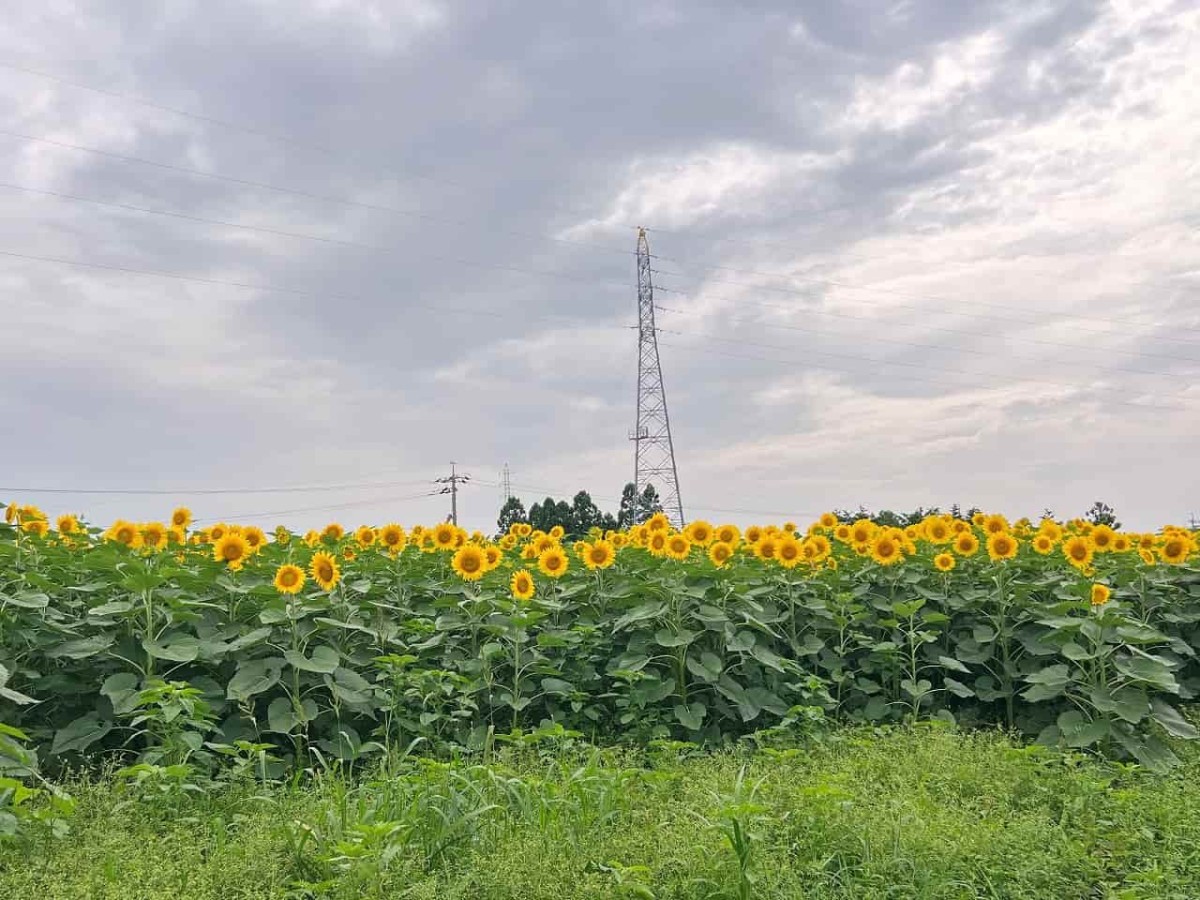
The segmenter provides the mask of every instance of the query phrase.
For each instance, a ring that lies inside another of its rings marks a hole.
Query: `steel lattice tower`
[[[683,527],[684,520],[658,347],[655,321],[651,261],[645,229],[639,227],[637,245],[638,294],[638,361],[636,426],[629,438],[635,442],[635,484],[639,494],[649,484],[653,484],[659,495],[665,512],[675,527]]]

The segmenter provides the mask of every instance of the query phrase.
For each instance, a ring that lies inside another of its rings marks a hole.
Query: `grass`
[[[201,793],[132,793],[106,778],[70,785],[80,805],[67,838],[34,833],[24,844],[0,848],[0,898],[129,898],[374,897],[552,900],[571,898],[1196,898],[1200,889],[1200,751],[1181,745],[1182,767],[1161,777],[1133,767],[1017,745],[999,733],[960,733],[925,725],[914,729],[844,729],[805,751],[745,750],[706,754],[671,746],[637,756],[580,748],[510,750],[486,763],[401,760],[388,775],[324,776],[293,786],[240,785]]]

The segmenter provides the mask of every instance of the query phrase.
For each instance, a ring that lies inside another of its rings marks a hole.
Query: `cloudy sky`
[[[495,520],[504,463],[523,499],[587,488],[609,508],[632,473],[636,335],[635,227],[647,227],[654,259],[661,351],[686,514],[719,521],[804,519],[831,507],[975,504],[1013,514],[1078,514],[1100,497],[1137,528],[1200,514],[1200,7],[1188,0],[740,2],[533,3],[424,0],[186,0],[97,4],[52,1],[9,5],[0,37],[0,495],[93,519],[162,517],[180,500],[202,517],[301,527],[329,521],[433,521],[446,516],[446,497],[423,497],[454,460],[474,478],[459,497],[463,525],[488,528]],[[44,489],[166,491],[162,494],[46,493]]]

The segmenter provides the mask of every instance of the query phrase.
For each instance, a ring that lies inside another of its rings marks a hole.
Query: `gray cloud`
[[[0,354],[0,416],[21,434],[3,445],[4,481],[20,485],[173,488],[396,481],[391,489],[194,498],[199,516],[361,504],[285,515],[298,526],[330,518],[428,520],[444,514],[442,497],[376,502],[416,493],[456,458],[477,476],[461,503],[467,524],[486,528],[495,516],[497,470],[508,461],[527,500],[553,489],[616,496],[630,473],[635,315],[633,225],[649,225],[661,292],[662,346],[685,504],[694,515],[751,520],[726,508],[814,514],[829,506],[977,503],[1016,513],[1076,513],[1101,496],[1139,527],[1185,518],[1200,481],[1188,464],[1199,425],[1200,308],[1197,304],[1197,96],[1187,80],[1200,60],[1200,17],[1189,3],[744,3],[567,4],[548,14],[520,4],[264,2],[23,8],[0,27],[4,59],[69,80],[247,126],[240,130],[10,69],[0,79],[0,129],[368,205],[334,203],[0,135],[0,182],[249,226],[230,227],[0,189],[0,250],[293,290],[258,290],[0,257],[6,353]],[[44,495],[23,498],[109,517],[162,515],[167,498]],[[307,241],[254,228],[324,237]]]

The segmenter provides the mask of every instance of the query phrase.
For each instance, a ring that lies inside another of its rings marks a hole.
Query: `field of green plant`
[[[1183,764],[1166,776],[1073,753],[1019,746],[995,733],[957,734],[940,722],[912,727],[843,727],[793,752],[745,749],[709,753],[667,745],[626,752],[592,750],[568,739],[546,739],[449,765],[412,759],[352,779],[332,772],[278,785],[235,783],[220,790],[139,798],[127,783],[111,779],[67,785],[79,802],[69,835],[57,840],[40,831],[20,846],[0,847],[0,897],[58,900],[227,900],[231,898],[412,898],[416,900],[735,900],[868,900],[872,898],[990,898],[1070,900],[1101,898],[1193,900],[1200,893],[1200,757],[1190,743],[1178,746]]]
[[[1028,865],[1034,896],[1103,896],[1111,873],[1099,859],[1104,787],[1164,792],[1196,731],[1185,710],[1200,688],[1200,584],[1196,534],[1170,525],[1153,534],[1121,533],[1104,524],[933,515],[904,529],[836,519],[744,529],[695,521],[678,533],[660,515],[623,533],[537,533],[521,522],[494,539],[446,525],[330,527],[305,535],[220,524],[196,530],[182,508],[166,523],[115,522],[104,531],[65,515],[52,525],[36,508],[10,506],[0,532],[0,839],[38,848],[31,856],[4,856],[3,877],[23,896],[67,865],[53,835],[82,855],[75,873],[94,895],[128,896],[130,865],[102,828],[116,822],[118,844],[173,822],[201,831],[204,857],[157,875],[220,880],[239,865],[262,865],[251,896],[359,894],[369,886],[411,880],[415,896],[551,896],[559,875],[588,896],[967,896],[1010,896],[1023,879],[1004,867]],[[1044,866],[1046,849],[969,845],[989,861],[960,869],[935,860],[938,842],[965,848],[962,817],[972,810],[985,833],[1023,821],[1087,826],[1059,849],[1078,858],[1058,873]],[[925,745],[961,755],[978,746],[1019,776],[1017,787],[964,761],[979,798],[949,788],[931,820],[940,772]],[[891,759],[904,778],[878,767],[864,783],[836,773],[902,749],[927,765]],[[1165,826],[1131,813],[1121,820],[1118,850]],[[544,883],[513,894],[523,853],[543,869]],[[1000,728],[1030,747],[939,731]],[[1194,856],[1176,847],[1155,864],[1172,873]],[[1150,876],[1122,857],[1113,885]],[[909,840],[930,856],[899,862]],[[560,862],[544,859],[550,841],[564,843]],[[177,852],[183,835],[171,823],[167,839]],[[1187,817],[1169,825],[1192,841]],[[257,840],[264,854],[240,857]],[[485,880],[500,865],[508,880]],[[161,889],[191,896],[178,882]]]

